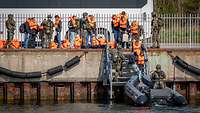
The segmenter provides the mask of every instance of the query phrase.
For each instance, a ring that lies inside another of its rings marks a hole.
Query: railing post
[[[190,21],[190,28],[189,26],[190,30],[190,37],[189,35],[190,39],[189,44],[190,49],[192,45],[192,15],[190,13],[190,19],[189,17]]]

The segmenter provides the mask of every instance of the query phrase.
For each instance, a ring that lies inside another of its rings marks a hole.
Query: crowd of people
[[[34,17],[30,18],[27,18],[25,22],[20,25],[19,30],[24,36],[23,45],[24,48],[35,48],[36,44],[36,39],[38,36],[41,41],[41,47],[44,48],[103,48],[107,44],[112,48],[134,48],[135,44],[141,42],[140,37],[143,36],[144,32],[143,26],[140,25],[138,21],[134,20],[129,25],[129,19],[128,14],[123,10],[121,13],[113,15],[111,24],[112,28],[112,32],[114,38],[111,38],[111,40],[106,40],[109,38],[102,35],[96,35],[96,20],[94,16],[87,13],[83,13],[82,18],[78,18],[77,16],[73,16],[69,17],[68,26],[68,30],[64,39],[65,40],[61,40],[62,24],[62,20],[59,15],[55,15],[55,21],[53,21],[52,16],[48,15],[42,22],[41,24],[37,23],[36,19]],[[6,22],[7,34],[7,41],[1,44],[2,41],[0,41],[0,45],[5,44],[1,47],[10,48],[20,48],[20,43],[17,39],[13,39],[16,28],[16,23],[12,14],[9,14]],[[159,41],[158,36],[159,32],[152,32],[155,38],[154,39],[153,47],[159,47]],[[156,30],[154,26],[156,26],[158,20],[153,18],[152,22],[152,30]],[[157,41],[157,46],[155,45]]]

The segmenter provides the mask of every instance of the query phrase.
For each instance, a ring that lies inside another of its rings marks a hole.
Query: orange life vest
[[[138,56],[138,60],[137,64],[142,64],[143,66],[144,62],[144,55],[140,55]]]
[[[136,21],[132,23],[131,28],[131,33],[134,35],[139,35],[139,26],[137,21]]]
[[[50,48],[53,49],[57,48],[57,44],[54,42],[53,41],[50,45]]]
[[[114,49],[115,47],[115,42],[114,41],[110,41],[108,44],[111,49]]]
[[[14,39],[11,43],[11,48],[17,49],[20,48],[20,42],[16,39]]]
[[[120,28],[127,28],[127,20],[125,19],[124,21],[120,20]]]
[[[61,48],[69,48],[70,47],[70,43],[68,39],[65,39],[62,44]]]
[[[38,27],[37,23],[33,21],[29,21],[28,24],[31,30],[34,30],[32,29],[37,30],[38,28]]]
[[[119,25],[119,19],[117,18],[113,20],[113,23],[114,27],[118,27]]]
[[[105,38],[100,38],[98,39],[99,41],[99,45],[101,46],[106,45],[106,41]]]
[[[99,45],[99,41],[94,37],[92,39],[92,46],[95,47]]]
[[[95,26],[96,21],[94,16],[88,16],[87,19],[89,23],[89,26],[92,28],[96,27]]]
[[[142,42],[140,41],[136,43],[135,39],[132,44],[132,48],[134,53],[136,53],[139,57],[141,50],[141,46]]]
[[[74,44],[74,48],[81,48],[82,40],[80,37],[76,37],[75,40]]]
[[[6,43],[6,41],[4,40],[0,40],[0,50],[2,47],[3,49]]]

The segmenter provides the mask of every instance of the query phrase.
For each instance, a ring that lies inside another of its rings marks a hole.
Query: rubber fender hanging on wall
[[[0,74],[3,74],[8,76],[12,76],[12,71],[2,67],[0,67]]]
[[[193,73],[197,75],[200,75],[200,69],[195,67],[191,65],[188,65],[188,72],[189,70],[192,74]]]
[[[42,74],[39,70],[38,72],[28,72],[26,76],[26,78],[39,78],[43,75]]]
[[[76,56],[75,57],[65,63],[64,68],[65,66],[65,69],[71,68],[73,66],[79,63],[80,61],[80,57]]]
[[[26,73],[22,72],[12,71],[8,69],[1,67],[0,68],[0,74],[4,74],[4,75],[16,78],[25,78],[26,77]]]
[[[181,58],[177,56],[172,60],[174,60],[174,64],[177,65],[183,69],[187,71],[196,75],[200,75],[200,69],[191,65],[190,65],[186,62],[181,59]]]
[[[188,65],[188,63],[187,63],[181,59],[179,58],[181,57],[176,56],[174,59],[174,63],[185,69],[187,69]]]
[[[63,66],[61,65],[54,67],[47,70],[47,74],[51,76],[55,74],[59,73],[63,71]]]
[[[12,77],[21,78],[26,78],[26,73],[22,72],[12,71]]]

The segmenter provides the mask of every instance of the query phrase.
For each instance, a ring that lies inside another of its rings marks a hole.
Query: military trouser
[[[152,47],[156,48],[157,46],[159,49],[160,45],[160,41],[159,34],[157,33],[153,33],[152,36],[152,43],[153,43]]]
[[[87,30],[81,30],[81,36],[83,40],[82,42],[82,46],[85,47],[86,47],[86,42]]]
[[[51,44],[52,34],[53,33],[47,34],[45,33],[43,38],[42,39],[42,48],[49,48]]]
[[[11,47],[11,45],[14,35],[14,31],[7,31],[7,43],[6,47],[9,48]]]

